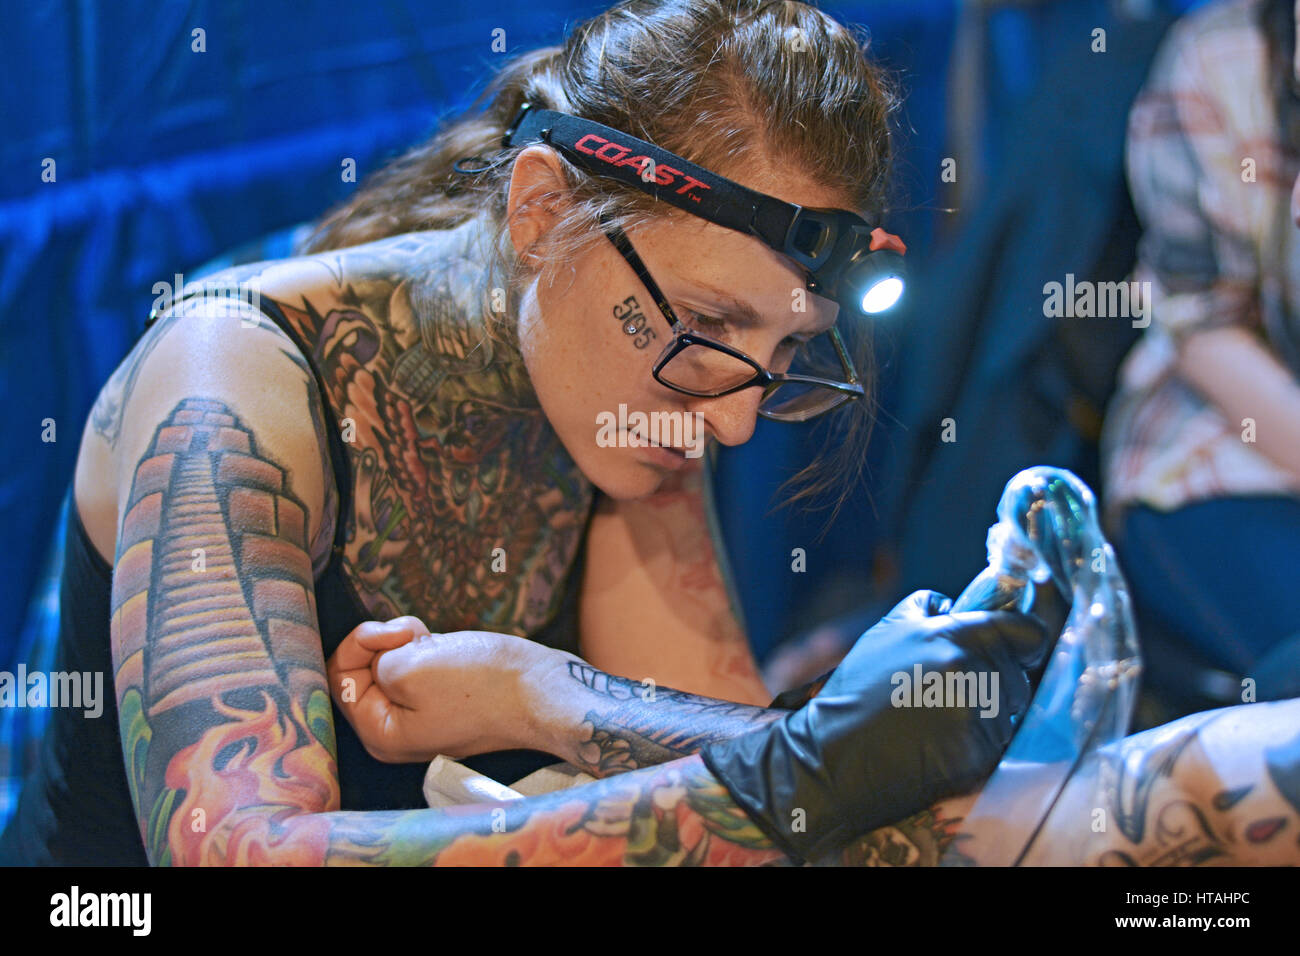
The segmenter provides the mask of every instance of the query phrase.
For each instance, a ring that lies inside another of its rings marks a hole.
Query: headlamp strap
[[[749,189],[650,143],[596,122],[524,104],[502,139],[502,147],[541,141],[559,150],[567,159],[595,174],[615,178],[668,203],[723,226],[756,236],[779,250],[799,207]]]

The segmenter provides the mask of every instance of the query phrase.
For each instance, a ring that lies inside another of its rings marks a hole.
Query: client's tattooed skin
[[[1029,865],[1186,866],[1300,865],[1300,700],[1238,706],[1192,715],[1129,737],[1102,751],[1098,760],[1082,768],[1071,781],[1024,862]],[[973,795],[949,800],[899,823],[864,836],[841,855],[843,865],[913,866],[979,864],[982,834],[973,833],[962,818],[975,802]],[[1022,840],[1029,835],[1013,821],[1002,821],[1003,831],[993,838]]]

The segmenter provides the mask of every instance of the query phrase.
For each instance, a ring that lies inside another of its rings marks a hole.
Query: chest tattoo
[[[313,350],[350,457],[354,490],[344,555],[345,569],[370,613],[377,619],[414,613],[434,630],[483,629],[528,635],[546,623],[558,610],[567,575],[582,541],[593,493],[539,408],[519,352],[506,331],[487,336],[482,263],[470,260],[442,234],[411,234],[330,255],[337,291],[276,304]]]

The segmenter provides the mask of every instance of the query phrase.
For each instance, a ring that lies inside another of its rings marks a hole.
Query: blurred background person
[[[1151,290],[1150,325],[1125,360],[1103,433],[1105,499],[1111,533],[1140,612],[1142,635],[1152,654],[1146,675],[1183,712],[1243,700],[1243,689],[1267,700],[1300,695],[1300,300],[1300,83],[1295,0],[1231,0],[1211,5],[1176,24],[1163,44],[1129,119],[1127,175],[1143,230],[1134,278]]]

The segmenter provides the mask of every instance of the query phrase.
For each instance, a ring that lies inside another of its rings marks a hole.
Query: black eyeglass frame
[[[763,387],[765,392],[785,383],[807,384],[840,393],[841,400],[806,414],[796,415],[782,415],[759,408],[759,415],[773,421],[794,422],[805,421],[826,413],[850,400],[865,398],[865,392],[849,354],[837,329],[832,327],[827,333],[844,369],[847,382],[789,373],[772,372],[746,353],[687,328],[678,317],[622,229],[606,224],[604,230],[606,236],[642,282],[669,326],[674,338],[664,347],[651,372],[656,381],[674,391],[696,397],[717,398],[755,387]],[[707,391],[692,390],[666,380],[662,374],[664,368],[679,354],[692,345],[703,346],[723,353],[754,368],[754,377],[735,386]]]

